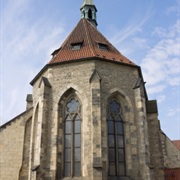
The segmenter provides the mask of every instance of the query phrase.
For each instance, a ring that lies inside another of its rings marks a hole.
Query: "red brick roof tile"
[[[175,140],[171,142],[174,144],[180,151],[180,140]]]
[[[52,54],[53,56],[49,63],[50,64],[61,62],[71,61],[81,59],[92,58],[96,58],[96,57],[123,63],[125,64],[134,65],[136,65],[120,53],[103,35],[87,20],[83,18],[84,19],[81,19],[77,25],[58,50],[55,50]],[[78,50],[72,50],[72,44],[76,44],[74,43],[82,43],[82,47]],[[103,50],[98,47],[98,43],[99,43],[107,45],[108,49],[107,50]]]

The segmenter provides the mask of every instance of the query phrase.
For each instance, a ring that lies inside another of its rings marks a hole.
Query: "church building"
[[[166,169],[175,169],[180,170],[180,151],[161,130],[158,118],[158,110],[156,100],[149,100],[146,90],[141,68],[119,52],[97,29],[98,24],[96,16],[97,10],[95,5],[92,0],[85,0],[80,8],[81,14],[81,19],[61,46],[52,53],[52,58],[33,79],[30,83],[33,88],[32,94],[27,95],[27,106],[26,111],[1,126],[0,137],[0,179],[3,180],[163,180],[168,178],[166,175]]]

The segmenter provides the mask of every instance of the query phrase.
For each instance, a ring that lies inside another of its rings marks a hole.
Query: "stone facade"
[[[178,152],[177,148],[166,135],[162,132],[161,131],[161,135],[162,149],[164,159],[164,163],[165,167],[170,169],[179,167],[180,170],[180,149]]]
[[[145,88],[138,68],[134,67],[106,61],[94,60],[89,60],[85,61],[73,62],[48,67],[38,78],[33,85],[33,109],[29,105],[27,111],[10,122],[1,127],[1,158],[1,179],[7,180],[18,179],[23,180],[27,179],[38,180],[58,180],[62,179],[67,180],[73,179],[98,180],[109,180],[122,179],[143,180],[164,179],[164,167],[180,167],[179,163],[177,160],[179,151],[177,149],[165,135],[161,133],[157,115],[156,102],[147,100]],[[70,95],[76,96],[79,100],[82,107],[81,148],[81,177],[68,178],[63,176],[64,142],[64,105]],[[108,177],[108,171],[109,167],[108,154],[107,121],[107,109],[108,101],[112,98],[117,98],[121,104],[124,124],[126,176],[122,177]]]
[[[164,161],[162,149],[161,135],[160,124],[159,119],[158,121],[157,108],[156,101],[149,101],[147,105],[147,117],[149,138],[150,150],[150,162],[152,174],[153,177],[154,175],[154,179],[164,179]]]
[[[27,134],[29,134],[29,131],[31,126],[32,112],[32,108],[27,111],[23,113],[6,124],[1,127],[0,136],[0,179],[3,180],[15,180],[19,179],[21,173],[21,177],[24,176],[28,176],[27,171],[29,166],[28,164],[29,158],[28,151],[28,147],[30,143],[28,140]],[[23,173],[22,171],[23,168]]]
[[[52,54],[52,58],[49,62],[35,77],[31,83],[33,87],[32,95],[27,95],[27,110],[23,113],[9,122],[1,126],[0,137],[0,179],[3,180],[165,180],[164,168],[176,168],[180,167],[179,160],[179,151],[160,129],[160,123],[158,119],[158,114],[156,101],[149,101],[147,95],[140,67],[136,65],[118,51],[97,29],[96,15],[97,9],[91,0],[85,0],[81,8],[81,12],[82,18],[78,24],[59,49],[55,50]],[[115,105],[109,105],[114,101]]]

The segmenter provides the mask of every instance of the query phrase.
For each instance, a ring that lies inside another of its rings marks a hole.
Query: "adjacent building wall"
[[[161,135],[162,145],[163,150],[164,162],[164,166],[167,168],[180,168],[180,151],[164,133],[162,131]]]
[[[44,179],[58,180],[71,178],[63,178],[63,129],[64,125],[63,121],[64,117],[62,115],[65,95],[70,94],[72,89],[82,104],[82,152],[81,156],[82,162],[82,177],[74,178],[77,180],[101,180],[118,179],[120,178],[108,177],[108,149],[107,126],[107,103],[109,98],[116,97],[122,105],[122,111],[124,124],[124,128],[126,159],[126,176],[120,179],[147,180],[164,180],[164,163],[166,167],[180,167],[180,165],[177,160],[180,159],[177,149],[165,135],[161,133],[157,112],[157,106],[155,101],[148,102],[145,107],[146,99],[142,84],[134,89],[134,85],[140,76],[137,68],[103,61],[84,61],[53,66],[46,70],[33,85],[33,99],[34,115],[32,108],[5,125],[1,127],[0,140],[1,140],[0,149],[1,156],[0,169],[0,180],[9,180]],[[33,145],[37,137],[39,141],[37,154],[33,149]],[[33,160],[34,155],[38,156],[38,163],[33,165],[33,161],[29,163],[29,158]],[[36,117],[35,108],[39,105],[40,116]],[[36,118],[39,129],[34,125]],[[39,135],[35,134],[36,128]]]
[[[24,142],[25,131],[25,127],[27,120],[31,119],[32,113],[32,109],[30,109],[3,126],[1,126],[0,141],[0,179],[3,180],[18,180],[19,178],[19,172],[22,166]]]
[[[164,172],[164,160],[162,150],[161,142],[160,123],[158,119],[158,113],[157,104],[155,100],[151,101],[148,101],[147,104],[147,112],[148,130],[149,135],[150,153],[150,162],[149,166],[151,167],[151,179],[154,180],[164,180],[165,175]]]

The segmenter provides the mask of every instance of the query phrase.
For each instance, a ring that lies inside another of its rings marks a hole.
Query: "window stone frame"
[[[82,158],[83,154],[82,143],[83,127],[82,129],[83,123],[83,108],[82,103],[79,97],[78,97],[79,95],[77,94],[75,89],[71,88],[69,88],[61,97],[58,104],[58,131],[57,148],[57,170],[56,175],[58,180],[63,179],[68,179],[66,180],[80,178],[82,177],[82,166],[83,160]],[[73,176],[65,177],[64,174],[64,129],[65,111],[65,107],[69,99],[73,98],[73,97],[78,100],[80,104],[81,122],[81,156],[81,176]]]
[[[122,107],[121,102],[115,97],[110,97],[107,104],[107,141],[108,147],[107,145],[108,157],[108,176],[113,177],[121,177],[126,176],[126,154],[125,143],[124,126]],[[110,175],[110,164],[109,149],[114,149],[115,151],[114,158],[115,156],[115,162],[114,160],[115,166],[115,175]],[[122,164],[124,164],[124,174],[122,175],[120,175],[119,170],[119,165],[120,161],[119,160],[120,158],[118,154],[119,149],[122,149],[123,149],[124,157],[124,161],[122,161]],[[118,104],[120,109],[118,113],[116,114],[110,111],[110,103],[112,102],[114,101]],[[114,148],[110,147],[109,144],[109,136],[110,136],[113,135],[114,137]],[[120,148],[118,146],[118,136],[122,136],[123,138],[123,148],[122,147]],[[122,129],[123,133],[122,134],[118,134],[118,131],[117,126],[118,122],[120,123],[121,121],[122,125]],[[109,128],[108,123],[112,121],[113,123],[114,132],[113,133],[109,133]],[[121,120],[119,122],[118,120],[119,116]],[[112,118],[112,120],[109,119],[110,115]]]

